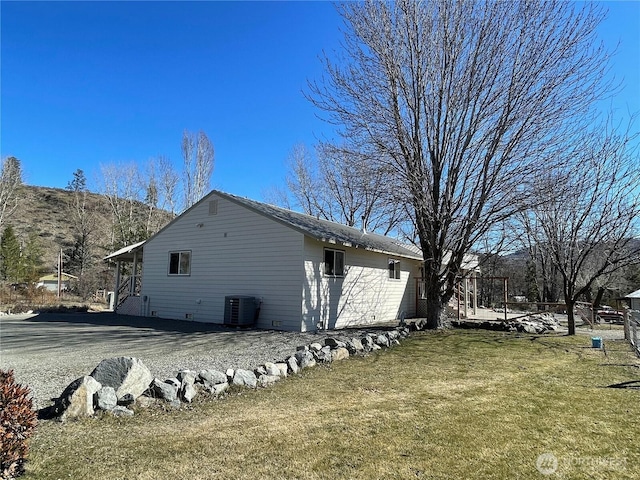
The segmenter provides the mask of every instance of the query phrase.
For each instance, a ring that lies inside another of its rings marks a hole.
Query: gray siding
[[[319,323],[330,329],[389,322],[398,319],[403,311],[407,317],[415,316],[415,277],[419,271],[420,262],[416,261],[368,251],[320,242],[306,237],[305,242],[305,278],[302,302],[303,330],[315,330]],[[344,251],[346,272],[343,278],[325,276],[323,272],[324,252],[325,247]],[[391,257],[400,260],[401,276],[400,280],[388,278],[388,261]]]
[[[224,323],[224,297],[230,295],[249,295],[262,298],[262,307],[257,327],[299,331],[301,322],[300,295],[303,276],[303,235],[281,224],[211,193],[206,199],[178,218],[164,230],[145,244],[142,295],[148,296],[147,315],[154,314],[162,318],[189,319],[202,322]],[[191,250],[191,274],[187,276],[168,276],[169,252]],[[208,203],[217,199],[217,214],[210,214]]]

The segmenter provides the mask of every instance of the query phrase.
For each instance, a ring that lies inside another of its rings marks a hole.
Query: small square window
[[[344,251],[328,249],[325,249],[324,254],[324,274],[330,276],[344,276],[345,266],[345,255]]]
[[[389,259],[388,264],[388,266],[389,278],[398,280],[401,278],[400,261],[395,259]]]
[[[191,251],[182,251],[180,252],[170,252],[169,257],[169,275],[190,275],[190,263]]]

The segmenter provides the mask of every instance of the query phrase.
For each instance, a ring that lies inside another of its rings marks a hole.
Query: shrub
[[[30,392],[28,388],[15,383],[13,370],[6,371],[0,370],[0,479],[4,480],[14,478],[24,472],[24,464],[28,450],[27,441],[34,431],[37,421],[37,414],[32,407],[32,401],[29,396]]]

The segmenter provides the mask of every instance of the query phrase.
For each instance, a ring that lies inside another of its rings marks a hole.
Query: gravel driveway
[[[162,379],[172,377],[181,369],[199,370],[209,368],[224,371],[228,368],[243,368],[252,369],[268,361],[282,361],[295,352],[297,346],[323,340],[328,336],[359,336],[364,330],[316,333],[298,333],[249,329],[238,330],[219,325],[124,316],[111,313],[86,313],[50,314],[0,316],[0,369],[14,369],[17,381],[31,388],[36,409],[48,406],[51,399],[58,396],[67,385],[77,378],[91,373],[101,360],[112,357],[127,356],[140,358],[154,375]]]

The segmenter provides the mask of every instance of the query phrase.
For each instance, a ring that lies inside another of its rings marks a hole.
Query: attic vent
[[[218,211],[218,201],[217,199],[215,200],[211,200],[209,203],[209,215],[217,215]]]

